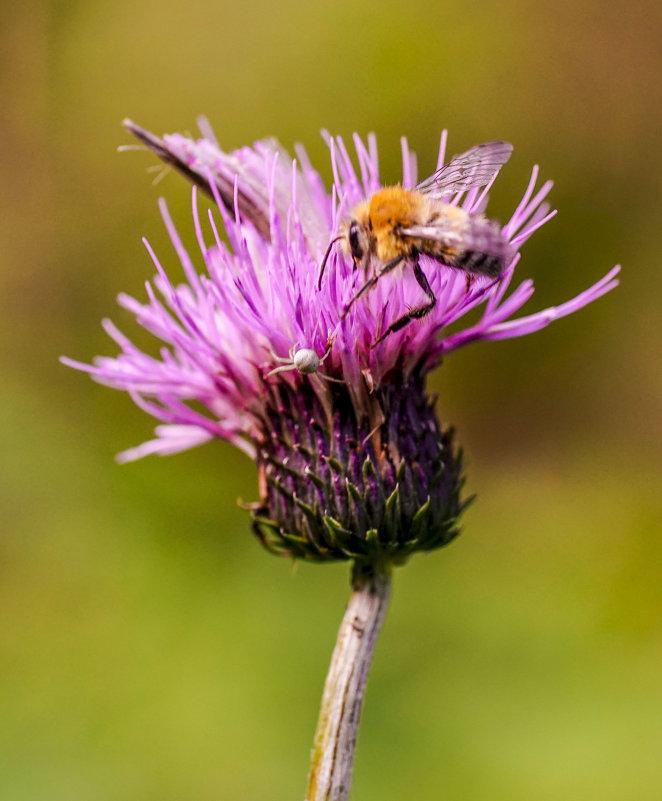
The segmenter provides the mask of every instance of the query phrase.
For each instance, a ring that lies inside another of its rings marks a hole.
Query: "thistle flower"
[[[127,120],[125,125],[163,159],[177,167],[216,201],[216,214],[209,211],[206,231],[193,189],[193,219],[200,252],[192,259],[184,248],[163,200],[159,206],[187,282],[176,284],[145,240],[158,274],[147,286],[144,303],[122,293],[118,302],[165,345],[157,358],[140,351],[107,319],[103,326],[122,351],[116,358],[98,357],[91,366],[63,358],[64,363],[89,372],[97,381],[128,392],[136,404],[160,421],[154,440],[120,454],[119,461],[130,461],[152,453],[171,454],[219,437],[229,441],[258,463],[260,502],[253,507],[254,529],[265,546],[279,554],[316,560],[347,559],[401,561],[414,551],[439,547],[457,535],[457,520],[466,502],[461,499],[462,460],[451,429],[442,429],[425,388],[426,374],[452,352],[473,341],[509,338],[528,334],[588,304],[615,286],[617,267],[579,296],[557,307],[513,318],[534,292],[529,278],[508,293],[524,242],[553,216],[545,199],[552,185],[549,181],[537,189],[537,166],[517,208],[501,231],[513,255],[500,282],[478,279],[467,288],[466,273],[428,262],[426,272],[438,302],[430,313],[373,345],[387,325],[420,301],[421,289],[407,274],[388,275],[353,305],[344,320],[341,313],[363,279],[343,252],[333,251],[321,290],[316,285],[321,257],[347,211],[380,188],[375,137],[354,138],[358,173],[342,139],[327,136],[335,182],[330,196],[300,146],[295,161],[272,139],[226,154],[210,137],[195,141],[177,134],[158,139]],[[485,210],[488,187],[457,194],[450,200],[472,214]],[[416,161],[403,138],[403,187],[416,184]],[[479,306],[481,317],[467,328],[450,327]],[[313,360],[311,369],[296,369],[296,355],[307,351]],[[220,215],[229,245],[221,237],[217,220]],[[445,131],[438,160],[444,163]]]
[[[163,344],[158,358],[142,352],[108,320],[103,325],[122,351],[115,358],[98,357],[91,366],[63,358],[65,364],[88,372],[97,381],[128,392],[136,404],[159,421],[154,439],[119,455],[120,462],[152,454],[172,454],[217,438],[228,440],[257,463],[260,500],[252,506],[253,528],[265,547],[278,554],[312,560],[353,559],[353,592],[342,624],[325,687],[308,782],[307,801],[347,801],[357,730],[369,664],[388,601],[391,565],[405,561],[413,552],[443,546],[458,533],[458,518],[468,500],[462,498],[462,458],[451,429],[442,427],[426,388],[426,375],[452,352],[473,341],[510,338],[531,333],[593,301],[616,286],[618,266],[581,294],[559,306],[515,318],[534,290],[529,278],[510,289],[524,242],[554,215],[545,200],[552,186],[549,180],[537,189],[538,169],[534,168],[524,196],[500,234],[509,260],[498,281],[483,277],[468,283],[466,274],[420,255],[436,304],[425,316],[385,335],[392,323],[421,303],[421,286],[410,273],[391,272],[347,308],[366,278],[339,249],[331,250],[324,281],[318,288],[319,268],[329,243],[352,208],[380,189],[375,139],[354,139],[358,172],[342,139],[327,136],[335,182],[330,196],[301,147],[296,162],[271,139],[225,154],[210,135],[196,141],[176,134],[159,139],[126,120],[129,131],[193,182],[193,222],[200,252],[193,260],[184,248],[163,200],[159,206],[186,280],[175,284],[148,243],[144,242],[157,270],[143,303],[122,293],[118,302]],[[450,198],[470,215],[484,212],[490,183]],[[416,185],[416,159],[402,139],[404,188]],[[194,187],[202,188],[216,204],[204,225]],[[463,328],[458,321],[474,310],[477,321]],[[439,164],[445,163],[445,132],[440,147]],[[219,217],[227,239],[221,238]]]

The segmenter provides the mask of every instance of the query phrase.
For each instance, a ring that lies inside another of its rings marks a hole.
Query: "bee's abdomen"
[[[500,227],[496,221],[488,219],[481,215],[473,215],[468,218],[467,223],[460,236],[461,244],[455,259],[452,265],[470,273],[484,275],[495,278],[501,275],[505,269],[509,253],[509,245],[502,235]]]
[[[485,275],[495,278],[499,276],[505,268],[505,256],[497,255],[477,250],[465,250],[457,255],[452,265],[468,272]]]

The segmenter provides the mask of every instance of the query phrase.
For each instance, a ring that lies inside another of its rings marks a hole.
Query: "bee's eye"
[[[350,226],[348,236],[351,253],[355,260],[361,260],[363,256],[363,250],[360,243],[359,226],[357,222],[353,221]]]

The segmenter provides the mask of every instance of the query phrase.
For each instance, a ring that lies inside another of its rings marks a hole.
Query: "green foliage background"
[[[171,174],[155,190],[146,171],[148,156],[113,152],[128,139],[118,123],[126,115],[157,132],[194,130],[196,115],[206,112],[226,149],[273,133],[287,146],[301,140],[328,179],[330,171],[319,131],[378,133],[384,177],[398,179],[399,135],[407,134],[425,174],[434,166],[440,128],[449,127],[451,153],[493,138],[509,139],[517,147],[493,194],[492,211],[503,219],[523,191],[532,163],[557,182],[552,198],[561,214],[526,246],[520,272],[537,282],[530,310],[565,301],[622,261],[622,286],[598,303],[530,338],[473,347],[454,355],[433,378],[442,418],[456,424],[470,460],[470,491],[479,493],[459,541],[396,572],[393,602],[374,664],[358,749],[353,797],[360,801],[414,798],[528,801],[656,801],[661,797],[662,641],[660,278],[662,6],[654,0],[410,2],[209,1],[10,2],[2,7],[0,277],[2,385],[0,408],[3,475],[0,490],[0,797],[17,801],[203,801],[302,798],[323,678],[348,591],[348,566],[297,566],[261,553],[235,500],[256,497],[254,467],[222,442],[179,456],[118,467],[113,454],[151,436],[152,423],[128,399],[58,365],[60,353],[84,360],[115,350],[98,325],[104,315],[136,333],[113,299],[120,289],[138,295],[153,270],[139,240],[145,233],[170,267],[176,265],[156,209],[156,197],[165,193],[176,221],[190,237],[190,194],[185,182]]]

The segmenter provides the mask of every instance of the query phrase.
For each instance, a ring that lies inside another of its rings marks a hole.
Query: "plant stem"
[[[388,603],[390,591],[390,567],[354,563],[352,577],[352,594],[340,628],[325,685],[319,719],[314,740],[306,801],[346,801],[350,789],[355,746],[366,681],[374,649]]]

